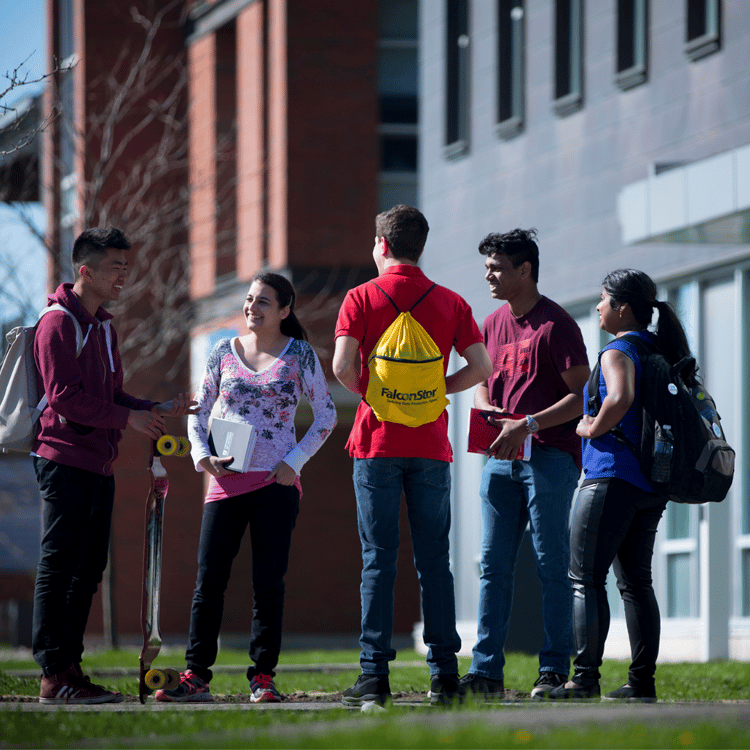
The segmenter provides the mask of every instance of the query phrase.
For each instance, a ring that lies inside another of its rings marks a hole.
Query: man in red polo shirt
[[[362,672],[355,685],[344,692],[343,704],[356,706],[372,700],[382,704],[390,697],[389,664],[397,654],[391,646],[401,493],[405,494],[415,562],[421,586],[425,644],[431,675],[430,698],[433,703],[445,703],[459,693],[457,657],[461,642],[456,630],[453,579],[449,564],[451,446],[447,435],[448,415],[445,410],[435,421],[415,427],[379,420],[364,399],[359,405],[347,447],[354,460],[354,484],[363,560],[361,593],[362,623],[360,664]],[[370,281],[348,292],[338,315],[333,366],[336,377],[347,389],[364,397],[369,382],[368,358],[384,331],[393,323],[398,314],[389,297],[401,311],[407,311],[434,285],[417,266],[429,229],[426,219],[416,208],[399,205],[377,216],[373,255],[378,271],[377,286]],[[473,387],[490,376],[491,364],[470,307],[457,293],[436,285],[410,313],[425,328],[443,354],[445,369],[453,347],[467,364],[445,380],[448,395]]]

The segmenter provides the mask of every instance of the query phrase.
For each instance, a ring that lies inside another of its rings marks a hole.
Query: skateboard
[[[171,689],[177,686],[180,680],[179,671],[172,669],[152,669],[151,665],[160,652],[162,641],[159,625],[159,615],[161,580],[163,521],[164,504],[169,486],[167,472],[161,462],[161,456],[173,455],[180,457],[187,455],[191,447],[187,438],[164,435],[153,443],[148,469],[150,484],[145,511],[145,533],[141,612],[141,624],[143,636],[143,646],[140,657],[139,699],[142,704],[151,692],[162,688]]]

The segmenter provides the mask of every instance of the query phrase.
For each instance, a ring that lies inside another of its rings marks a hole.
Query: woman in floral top
[[[222,617],[224,596],[233,563],[246,527],[250,528],[252,548],[253,618],[249,656],[254,664],[247,669],[252,702],[282,700],[272,680],[280,651],[284,597],[284,581],[301,492],[299,474],[303,465],[320,447],[336,425],[336,414],[322,367],[294,313],[295,292],[289,281],[277,274],[261,272],[254,275],[243,307],[248,333],[241,337],[221,340],[210,353],[201,386],[196,397],[201,411],[187,422],[196,469],[211,474],[204,507],[198,556],[199,568],[192,605],[188,648],[186,652],[187,667],[177,688],[157,691],[155,698],[162,701],[195,702],[212,700],[209,687]],[[247,473],[235,473],[225,467],[233,458],[212,456],[208,445],[209,417],[216,402],[221,418],[255,425],[258,435]],[[294,423],[296,409],[303,393],[312,406],[314,420],[303,439],[297,444]]]

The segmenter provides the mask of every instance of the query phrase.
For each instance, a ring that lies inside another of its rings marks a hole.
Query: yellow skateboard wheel
[[[166,679],[164,689],[170,690],[176,688],[180,683],[180,675],[179,671],[172,669],[163,670]]]
[[[191,446],[189,441],[186,437],[180,436],[179,439],[179,447],[176,451],[175,455],[178,457],[182,457],[187,456],[190,450]]]
[[[154,690],[164,689],[169,690],[176,688],[180,682],[180,675],[179,671],[172,669],[152,669],[147,672],[144,678],[144,682],[149,689]]]
[[[156,690],[164,688],[167,680],[166,674],[163,670],[153,669],[147,672],[144,678],[145,685],[152,690]]]
[[[179,444],[176,438],[170,435],[162,435],[157,441],[156,445],[158,450],[161,455],[168,456],[173,454],[177,451]]]

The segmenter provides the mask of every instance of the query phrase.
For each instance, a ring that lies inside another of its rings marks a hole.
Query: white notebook
[[[228,469],[239,473],[248,472],[257,436],[257,431],[255,426],[248,423],[231,421],[215,417],[212,421],[209,436],[209,446],[214,456],[221,457],[233,456],[233,461],[224,465]]]

